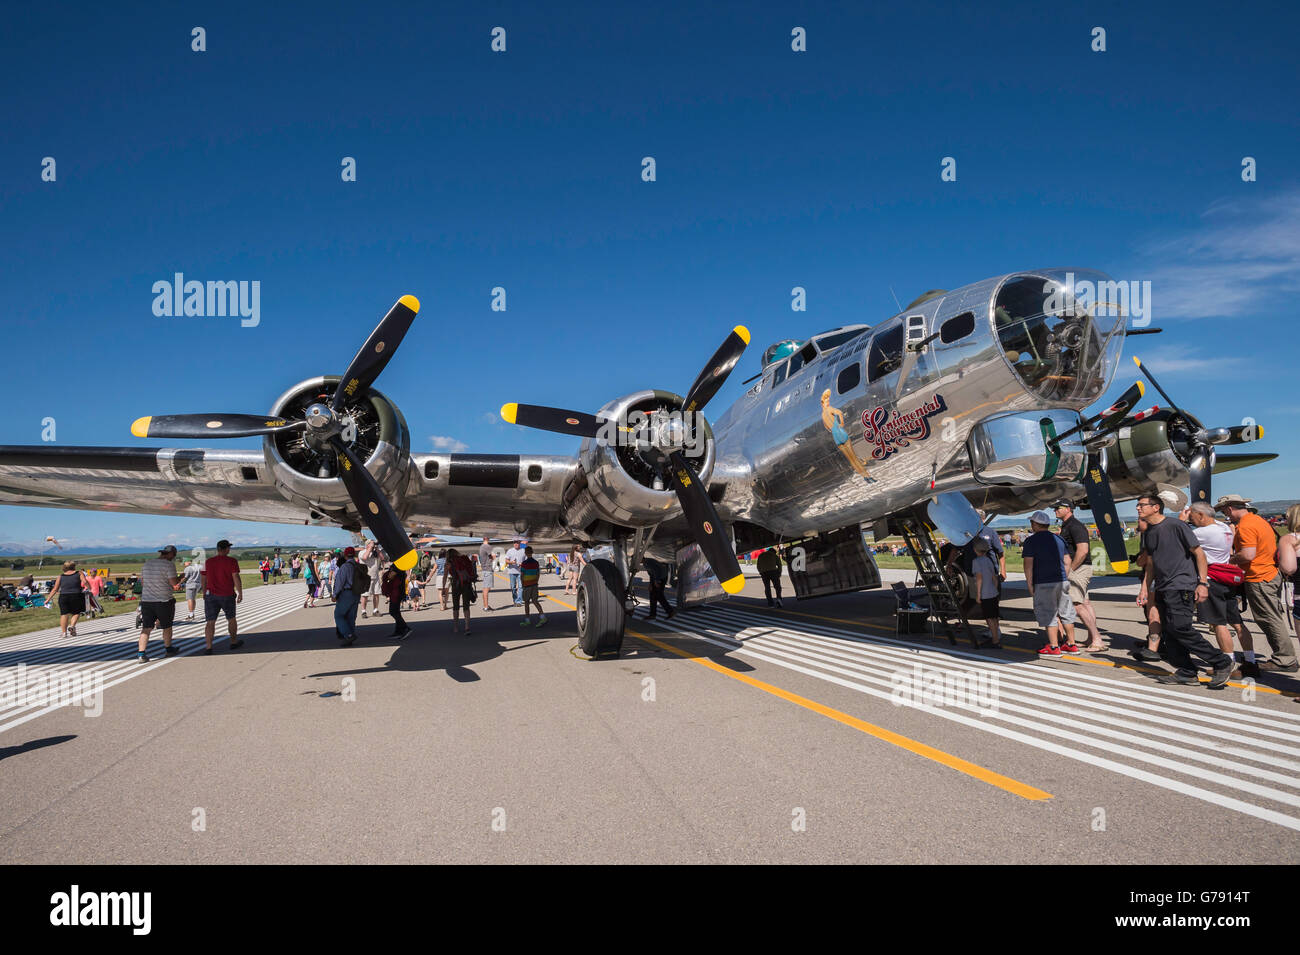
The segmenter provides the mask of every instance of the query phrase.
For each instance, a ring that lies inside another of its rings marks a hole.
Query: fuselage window
[[[775,369],[772,381],[772,386],[775,387],[784,381],[789,367],[788,363],[783,363]]]
[[[839,373],[837,380],[837,393],[842,395],[857,387],[861,380],[861,366],[857,361],[843,368]]]
[[[945,321],[940,330],[940,339],[943,344],[951,344],[970,335],[974,331],[975,321],[973,312],[967,311]]]
[[[868,359],[868,382],[874,382],[901,367],[903,348],[903,327],[899,324],[873,337]]]

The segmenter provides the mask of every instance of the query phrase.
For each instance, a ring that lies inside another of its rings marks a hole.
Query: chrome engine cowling
[[[340,414],[347,425],[343,437],[365,462],[365,466],[392,500],[400,500],[400,489],[405,487],[410,460],[410,433],[404,418],[395,405],[380,392],[372,388],[366,396],[347,403]],[[264,437],[264,451],[268,467],[282,492],[304,498],[324,510],[336,510],[349,507],[351,503],[348,493],[338,476],[336,454],[327,448],[313,446],[304,430],[294,430]],[[330,401],[341,380],[340,376],[320,376],[296,384],[278,398],[270,411],[273,418],[304,418],[310,404]]]
[[[715,443],[711,428],[702,414],[683,414],[683,397],[667,391],[645,390],[610,401],[596,415],[608,423],[597,438],[584,440],[579,452],[579,474],[573,485],[577,492],[566,495],[565,518],[569,527],[582,531],[601,522],[620,527],[652,526],[680,513],[680,504],[674,490],[662,480],[652,462],[653,448],[665,450],[676,446],[691,462],[706,485],[715,462]]]

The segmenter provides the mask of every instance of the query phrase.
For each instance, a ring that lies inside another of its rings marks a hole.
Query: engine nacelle
[[[357,453],[391,500],[401,502],[400,488],[405,487],[410,460],[410,436],[408,426],[400,412],[387,397],[372,388],[366,396],[348,403],[342,413],[347,425],[343,438]],[[322,512],[346,510],[353,507],[347,491],[337,474],[336,455],[327,449],[312,447],[302,430],[281,432],[264,437],[264,451],[268,467],[281,491],[291,499],[305,499]],[[270,416],[303,419],[308,406],[315,402],[331,400],[341,379],[337,376],[321,376],[295,384],[276,400]]]
[[[579,452],[579,472],[565,498],[565,521],[572,530],[592,536],[603,536],[602,523],[619,527],[639,527],[655,525],[681,512],[676,493],[663,481],[647,457],[647,447],[662,440],[676,440],[706,486],[715,462],[715,440],[708,422],[701,414],[682,414],[684,398],[668,391],[648,390],[628,395],[607,403],[596,415],[609,422],[599,437],[584,440]]]

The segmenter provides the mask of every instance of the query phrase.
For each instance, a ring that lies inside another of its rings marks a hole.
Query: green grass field
[[[0,613],[0,639],[59,625],[58,610],[41,607]],[[139,605],[138,599],[117,601],[110,598],[100,600],[107,617],[127,613],[134,614]],[[247,588],[263,586],[260,573],[249,570],[241,567],[243,586]],[[121,564],[121,566],[130,568],[129,573],[139,573],[139,564]],[[178,613],[183,612],[184,591],[174,597],[183,604]],[[201,598],[195,612],[202,613]],[[178,562],[178,568],[183,565]]]

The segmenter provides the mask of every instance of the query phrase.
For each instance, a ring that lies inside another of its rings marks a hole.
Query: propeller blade
[[[537,406],[525,404],[507,403],[500,410],[501,416],[506,422],[526,427],[587,438],[596,438],[605,420],[599,419],[595,415],[544,406]]]
[[[1159,393],[1169,404],[1172,411],[1181,414],[1178,408],[1167,393],[1163,389],[1137,356],[1133,356],[1133,360],[1141,372],[1149,380]]]
[[[1201,445],[1196,448],[1189,467],[1189,480],[1192,503],[1201,502],[1209,503],[1212,499],[1211,494],[1212,475],[1214,464],[1214,451],[1209,445]]]
[[[334,396],[331,407],[336,412],[342,409],[346,400],[359,396],[367,391],[390,360],[413,321],[420,307],[418,300],[410,294],[401,297],[381,321],[352,360]]]
[[[264,415],[232,414],[182,414],[147,416],[136,419],[131,426],[132,435],[143,438],[231,438],[270,434],[282,431],[304,428],[307,422],[300,420],[275,419]]]
[[[668,477],[682,505],[684,514],[696,540],[724,590],[730,594],[740,593],[744,585],[743,574],[715,508],[696,472],[680,451],[673,451],[669,455]]]
[[[1122,574],[1128,572],[1129,558],[1124,540],[1123,526],[1117,515],[1113,495],[1108,478],[1103,468],[1101,455],[1097,453],[1089,454],[1083,481],[1087,495],[1090,510],[1097,525],[1108,559],[1116,573]]]
[[[1233,445],[1246,443],[1263,438],[1264,430],[1260,425],[1240,425],[1227,428],[1215,429],[1209,433],[1209,443],[1216,445]]]
[[[729,335],[702,370],[686,394],[683,411],[690,412],[701,410],[719,390],[733,369],[750,341],[750,333],[746,327],[739,325],[734,327]]]
[[[418,555],[382,489],[364,466],[364,462],[336,435],[330,440],[339,456],[339,474],[363,520],[374,534],[377,541],[398,569],[408,571],[417,563]]]
[[[1108,430],[1123,419],[1134,406],[1144,397],[1145,387],[1141,381],[1136,381],[1121,396],[1117,401],[1098,415],[1097,429],[1103,431]]]

